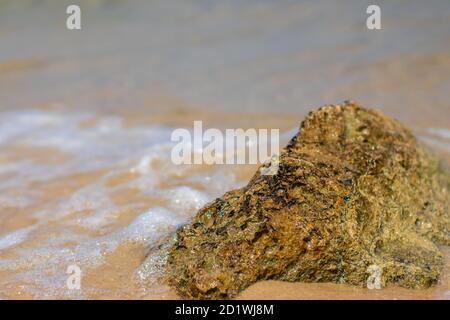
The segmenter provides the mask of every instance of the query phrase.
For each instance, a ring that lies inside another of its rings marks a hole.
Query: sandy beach
[[[282,146],[296,133],[301,121],[309,111],[323,105],[352,99],[367,107],[379,109],[409,126],[417,137],[450,163],[450,5],[447,0],[382,2],[383,30],[371,31],[365,27],[365,1],[344,1],[338,5],[323,1],[234,1],[218,4],[211,1],[136,1],[127,5],[112,1],[81,1],[84,28],[76,32],[67,31],[64,24],[66,2],[0,1],[0,299],[180,299],[172,289],[158,283],[156,273],[141,277],[138,272],[150,248],[189,221],[202,206],[229,190],[245,185],[257,169],[258,165],[175,165],[170,160],[170,134],[177,128],[192,129],[194,120],[202,120],[206,128],[275,128],[280,130]],[[442,247],[446,260],[439,284],[426,290],[414,290],[392,286],[376,290],[326,283],[288,283],[270,280],[256,283],[240,294],[239,299],[450,299],[450,247]],[[67,288],[67,269],[72,264],[82,269],[81,288],[73,291]]]

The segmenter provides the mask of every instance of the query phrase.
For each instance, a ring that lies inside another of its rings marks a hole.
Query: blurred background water
[[[232,188],[244,185],[256,168],[175,166],[170,161],[170,132],[177,126],[192,127],[192,120],[203,120],[217,128],[260,127],[281,128],[285,139],[292,135],[306,112],[324,104],[352,99],[367,107],[376,107],[411,126],[419,138],[446,153],[450,148],[450,0],[349,1],[199,0],[127,0],[70,1],[62,0],[0,0],[0,298],[113,298],[167,298],[168,289],[138,283],[134,275],[149,248],[188,220],[206,202]],[[67,291],[65,270],[69,264],[79,264],[83,271],[82,291]],[[66,7],[70,4],[81,5],[82,29],[74,32],[66,29]],[[366,9],[370,3],[381,6],[382,30],[367,30]]]
[[[135,108],[147,112],[177,108],[190,110],[194,108],[227,111],[244,111],[303,112],[320,105],[351,99],[386,110],[403,120],[412,122],[423,116],[442,125],[448,121],[448,93],[450,89],[450,2],[446,0],[417,0],[377,1],[381,8],[382,30],[367,30],[366,25],[366,7],[374,1],[297,1],[271,1],[265,0],[235,1],[159,1],[155,0],[51,1],[10,1],[0,0],[0,108],[24,108],[49,104],[59,104],[75,110]],[[82,31],[70,31],[65,28],[66,5],[78,2],[82,11]]]

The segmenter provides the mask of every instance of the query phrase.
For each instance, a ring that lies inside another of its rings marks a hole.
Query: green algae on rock
[[[166,279],[182,297],[199,299],[231,298],[258,280],[275,279],[289,281],[346,283],[359,286],[366,286],[372,267],[381,270],[381,284],[393,283],[412,288],[425,288],[437,282],[443,265],[443,257],[436,244],[450,245],[450,219],[448,211],[450,178],[442,163],[426,150],[403,125],[377,111],[365,109],[351,102],[338,105],[329,105],[309,114],[301,125],[299,132],[280,153],[278,174],[271,176],[261,175],[259,170],[245,187],[231,191],[200,209],[191,223],[180,228],[168,255],[166,269]]]

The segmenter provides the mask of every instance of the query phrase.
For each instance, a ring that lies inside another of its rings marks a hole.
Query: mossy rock
[[[274,175],[261,175],[259,169],[245,188],[230,191],[207,205],[199,211],[190,224],[181,227],[177,232],[174,245],[169,249],[166,280],[185,298],[204,299],[231,298],[257,281],[271,279],[289,281],[345,283],[365,287],[372,267],[376,266],[381,272],[381,284],[392,283],[411,288],[426,288],[436,283],[443,266],[443,257],[436,244],[450,245],[450,219],[448,209],[449,176],[442,163],[420,144],[406,127],[378,111],[365,109],[351,102],[338,105],[329,105],[309,114],[301,125],[298,133],[281,152],[278,172]]]

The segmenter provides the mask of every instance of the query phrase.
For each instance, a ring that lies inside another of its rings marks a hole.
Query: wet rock
[[[177,231],[175,242],[169,250],[166,279],[182,297],[200,299],[231,298],[258,280],[275,279],[289,281],[345,283],[365,287],[369,281],[373,281],[373,270],[379,270],[379,284],[395,283],[410,288],[425,288],[437,282],[443,265],[443,257],[436,244],[450,244],[450,226],[448,189],[450,181],[447,171],[442,168],[443,164],[426,150],[403,125],[377,111],[364,109],[350,101],[343,104],[326,106],[308,115],[301,125],[299,132],[281,152],[277,175],[265,176],[258,171],[245,188],[231,191],[202,208],[191,222]]]

